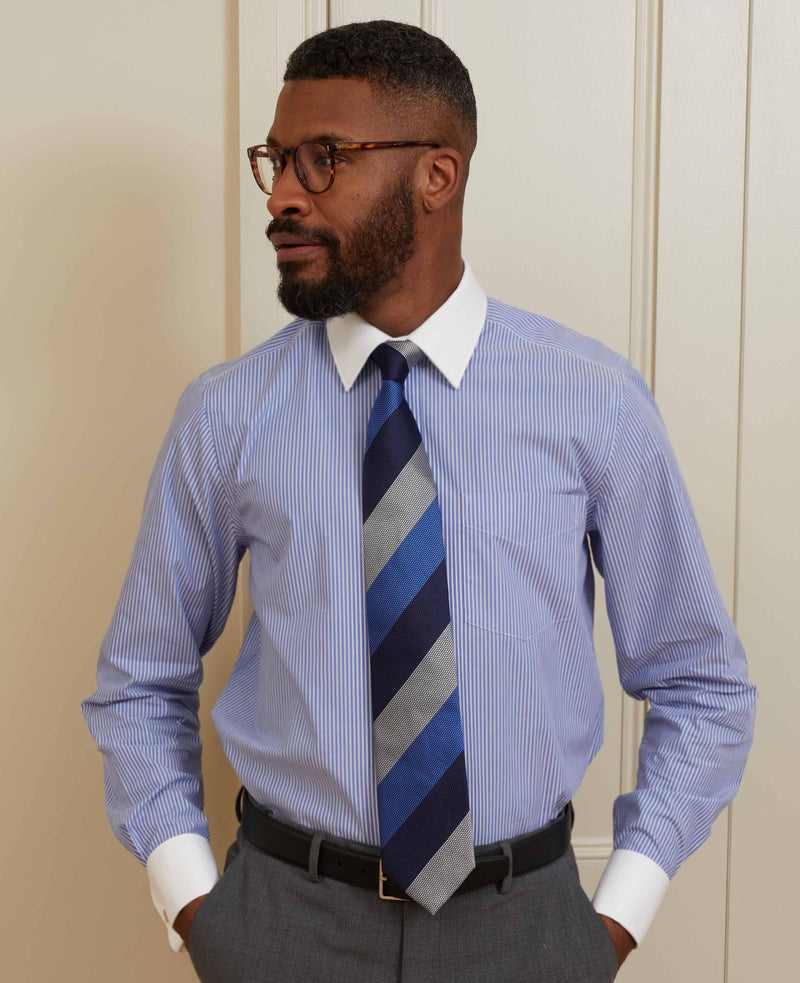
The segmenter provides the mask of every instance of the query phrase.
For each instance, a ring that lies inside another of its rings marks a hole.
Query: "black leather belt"
[[[537,830],[510,840],[510,858],[500,843],[476,847],[476,866],[454,893],[459,894],[502,881],[508,876],[510,863],[512,876],[520,875],[555,861],[568,849],[574,820],[574,809],[570,801],[554,820]],[[244,837],[253,845],[271,855],[301,868],[308,869],[314,835],[287,825],[253,802],[243,785],[236,798],[236,814],[241,824]],[[381,897],[390,900],[413,900],[390,879],[383,878],[378,847],[360,848],[358,844],[343,846],[323,838],[319,844],[317,868],[319,874],[354,885],[378,891]]]

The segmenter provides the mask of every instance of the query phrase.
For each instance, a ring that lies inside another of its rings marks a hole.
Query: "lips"
[[[295,261],[314,257],[328,247],[318,241],[289,233],[277,233],[269,238],[277,252],[277,262]]]
[[[287,247],[300,247],[314,245],[322,245],[316,240],[310,239],[287,233],[277,233],[271,237],[271,241],[276,249]]]
[[[279,263],[287,261],[298,261],[302,259],[312,258],[323,251],[326,247],[321,244],[311,244],[309,245],[297,245],[280,247],[277,251],[277,260]]]

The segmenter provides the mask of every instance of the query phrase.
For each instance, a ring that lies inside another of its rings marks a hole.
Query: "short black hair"
[[[375,20],[348,24],[323,31],[305,40],[289,56],[282,81],[339,78],[366,80],[395,101],[418,104],[443,103],[452,111],[463,135],[468,158],[474,149],[477,136],[477,113],[475,97],[469,73],[459,58],[443,40],[413,25],[389,20]]]

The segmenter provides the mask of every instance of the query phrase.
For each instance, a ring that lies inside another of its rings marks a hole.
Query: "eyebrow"
[[[344,143],[355,142],[352,137],[333,133],[323,133],[305,139],[300,142],[307,143],[320,143],[325,144],[333,142],[340,142]],[[276,147],[280,146],[279,142],[271,136],[267,136],[266,141],[266,145]]]

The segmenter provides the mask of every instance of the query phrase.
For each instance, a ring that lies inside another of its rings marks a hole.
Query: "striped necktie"
[[[415,419],[405,399],[404,380],[422,353],[414,343],[403,340],[380,344],[370,356],[382,371],[383,381],[368,422],[363,478],[363,536],[366,603],[370,656],[375,769],[383,873],[433,915],[475,866],[456,665],[449,606],[441,516],[434,480]]]

